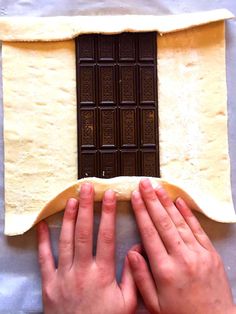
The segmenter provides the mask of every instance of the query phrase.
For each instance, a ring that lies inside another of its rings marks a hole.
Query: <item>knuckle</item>
[[[161,202],[166,206],[167,206],[171,207],[173,203],[172,202],[172,201],[169,196],[165,190],[160,189],[158,192],[160,196]]]
[[[212,253],[213,262],[214,264],[214,268],[219,269],[221,269],[223,265],[223,264],[222,260],[220,256],[217,252],[213,252],[215,253]]]
[[[81,201],[79,208],[80,212],[81,210],[84,211],[91,207],[92,202],[88,200],[84,201]]]
[[[43,256],[40,252],[38,255],[38,260],[40,265],[43,265],[45,261],[44,254]]]
[[[196,259],[188,256],[185,256],[183,259],[183,264],[185,272],[185,273],[191,277],[195,277],[194,276],[197,272],[198,269]]]
[[[154,192],[152,191],[151,191],[147,193],[148,200],[151,202],[155,202],[157,199],[157,198]]]
[[[83,196],[81,195],[80,199],[80,203],[79,207],[80,211],[82,209],[87,209],[87,207],[91,206],[92,202],[92,198],[89,196]]]
[[[169,231],[173,226],[173,225],[170,219],[166,214],[165,216],[164,216],[159,219],[159,223],[160,227],[163,231]]]
[[[217,259],[219,258],[215,258],[212,254],[208,252],[204,252],[204,254],[201,254],[199,258],[199,261],[201,265],[201,273],[204,275],[208,275],[212,273],[213,272],[218,271],[218,262],[220,262],[221,261]],[[220,267],[219,268],[220,270]]]
[[[197,225],[196,230],[195,228],[194,233],[197,237],[198,236],[202,237],[205,236],[205,232],[203,230],[200,225]]]
[[[80,243],[88,243],[90,239],[91,235],[91,233],[89,229],[87,228],[80,228],[82,229],[78,230],[76,238],[76,241]]]
[[[80,196],[80,203],[81,201],[86,202],[91,200],[91,198],[92,194],[90,193],[81,193]]]
[[[203,250],[203,251],[200,256],[200,257],[202,261],[202,263],[207,264],[213,260],[213,255],[212,253],[205,250]]]
[[[171,264],[167,262],[168,263],[162,263],[158,268],[158,275],[161,281],[165,284],[172,284],[175,280],[175,275],[174,270]]]
[[[194,262],[194,258],[190,257],[190,255],[185,254],[182,258],[182,262],[185,267],[187,268]]]
[[[144,192],[146,197],[149,201],[153,201],[157,199],[157,197],[152,187],[148,187],[150,188],[146,188]]]
[[[72,248],[73,246],[72,242],[71,241],[66,239],[62,239],[61,241],[60,239],[59,245],[59,249],[62,250],[68,250]]]
[[[183,231],[187,230],[187,226],[185,221],[182,219],[180,219],[176,224],[176,226],[179,231]]]
[[[65,210],[64,219],[69,220],[74,220],[76,216],[76,210],[70,208]]]
[[[38,258],[39,264],[42,266],[46,264],[47,262],[51,257],[50,253],[48,252],[40,253],[39,251]]]
[[[106,229],[102,231],[101,234],[102,241],[106,244],[110,245],[114,243],[114,233],[112,229]]]
[[[115,203],[113,201],[107,200],[109,201],[104,201],[103,211],[104,209],[104,211],[110,213],[108,212],[113,212],[115,207]]]
[[[175,238],[172,240],[172,244],[175,249],[176,254],[182,254],[184,247],[184,245],[182,241],[180,240],[182,239]]]
[[[186,272],[189,277],[194,278],[195,275],[196,277],[197,269],[195,262],[194,264],[188,264],[187,269],[186,267]]]
[[[153,226],[143,226],[142,231],[142,235],[146,238],[148,238],[153,239],[156,235],[157,231],[156,230]]]

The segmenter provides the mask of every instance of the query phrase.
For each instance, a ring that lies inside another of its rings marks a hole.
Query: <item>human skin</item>
[[[106,313],[110,314],[126,314],[135,312],[137,302],[136,289],[127,257],[125,260],[122,278],[120,284],[116,281],[115,272],[115,227],[116,205],[115,193],[112,191],[106,191],[103,199],[101,220],[98,234],[96,256],[92,255],[93,241],[93,213],[94,193],[93,186],[87,183],[82,186],[80,196],[80,202],[74,199],[69,200],[65,210],[59,244],[59,256],[58,267],[56,268],[52,254],[50,243],[49,231],[46,222],[41,222],[38,226],[38,241],[39,261],[42,279],[42,294],[45,314],[102,314]]]
[[[150,313],[165,314],[231,314],[236,313],[231,291],[221,258],[216,251],[208,237],[193,214],[182,199],[177,199],[175,205],[161,185],[154,190],[148,178],[140,181],[139,191],[133,192],[131,201],[141,236],[143,245],[148,258],[149,266],[141,254],[135,250],[128,253],[128,258],[136,284]]]

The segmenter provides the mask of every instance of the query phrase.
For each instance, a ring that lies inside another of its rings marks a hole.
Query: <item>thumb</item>
[[[125,259],[123,271],[120,286],[120,288],[122,292],[124,299],[125,303],[127,306],[127,312],[130,313],[134,313],[137,306],[137,291],[133,276],[132,275],[132,274],[129,262],[127,257],[126,255]]]
[[[154,280],[150,271],[148,267],[148,265],[144,258],[139,252],[135,251],[129,251],[128,254],[129,265],[130,265],[132,271],[133,277],[141,295],[146,306],[150,313],[155,313],[160,314],[160,308],[157,290]]]

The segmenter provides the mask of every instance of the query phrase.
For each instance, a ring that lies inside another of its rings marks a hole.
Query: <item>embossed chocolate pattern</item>
[[[93,176],[108,178],[123,175],[130,175],[159,176],[158,127],[157,90],[156,33],[123,33],[118,35],[86,35],[80,36],[76,39],[77,71],[78,133],[78,178]]]

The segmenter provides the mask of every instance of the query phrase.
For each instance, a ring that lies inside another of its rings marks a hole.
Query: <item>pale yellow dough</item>
[[[132,210],[130,201],[132,192],[138,189],[140,181],[142,177],[116,177],[111,179],[91,178],[85,178],[79,180],[60,193],[46,204],[41,211],[28,213],[17,217],[14,215],[9,215],[8,219],[9,219],[12,225],[18,224],[17,230],[18,234],[24,233],[26,231],[43,219],[64,209],[69,198],[75,198],[79,200],[81,185],[86,182],[92,183],[94,187],[94,199],[96,202],[101,201],[106,190],[111,189],[115,192],[117,201],[124,201],[121,203],[118,202],[118,210]],[[193,198],[182,189],[162,179],[150,177],[149,178],[154,188],[163,186],[173,201],[180,197],[185,200],[190,209],[200,212],[209,218],[221,222],[229,223],[232,222],[236,222],[236,216],[232,208],[224,204],[224,211],[220,210],[219,205],[217,202],[209,204],[206,199],[199,200],[198,205]],[[213,211],[211,209],[212,204],[216,206]]]
[[[55,213],[64,209],[67,201],[71,197],[79,199],[79,195],[81,186],[84,182],[89,182],[93,184],[95,193],[94,198],[95,201],[102,201],[105,190],[112,189],[116,194],[116,199],[119,201],[130,201],[132,192],[138,190],[140,181],[142,177],[134,177],[117,177],[109,179],[93,178],[87,178],[81,179],[63,191],[49,202],[44,207],[36,218],[34,224],[47,217]],[[216,210],[218,206],[217,201],[215,204],[217,207],[212,211],[210,210],[210,206],[204,198],[197,204],[191,196],[186,193],[183,189],[160,178],[149,177],[153,187],[155,188],[160,186],[164,187],[170,197],[174,201],[179,197],[183,198],[187,204],[191,209],[202,213],[209,218],[221,222],[236,222],[236,215],[225,203],[224,212]],[[121,206],[125,206],[123,202]]]
[[[74,41],[43,43],[31,43],[26,47],[24,43],[17,43],[3,44],[2,52],[3,56],[4,123],[5,185],[5,234],[18,234],[24,224],[24,220],[28,220],[43,207],[45,203],[63,189],[68,183],[77,180],[77,138],[76,115],[76,89],[74,49]]]
[[[150,15],[124,15],[108,16],[70,16],[48,17],[4,17],[0,18],[0,40],[5,41],[59,41],[72,39],[82,34],[91,33],[104,33],[111,34],[123,32],[133,32],[156,31],[162,34],[191,28],[195,26],[202,25],[217,21],[229,19],[235,17],[232,13],[226,9],[219,9],[210,11],[173,15],[158,16]]]
[[[23,234],[41,219],[64,208],[66,200],[69,196],[79,197],[78,190],[82,180],[76,183],[77,171],[76,86],[75,49],[73,37],[86,32],[101,32],[144,31],[155,30],[166,34],[158,37],[158,85],[161,180],[174,200],[179,195],[185,198],[191,208],[202,212],[211,219],[223,222],[236,222],[231,193],[230,178],[230,164],[228,152],[227,121],[227,105],[226,84],[224,19],[232,17],[231,13],[225,9],[198,14],[162,17],[121,17],[119,23],[116,17],[107,27],[110,17],[73,17],[15,19],[0,18],[0,39],[4,40],[2,47],[3,59],[4,142],[5,162],[5,235]],[[90,179],[95,185],[96,197],[99,201],[105,189],[114,188],[119,199],[129,199],[131,191],[138,187],[139,177],[124,177],[105,180],[99,179]],[[159,179],[152,178],[154,185]]]

